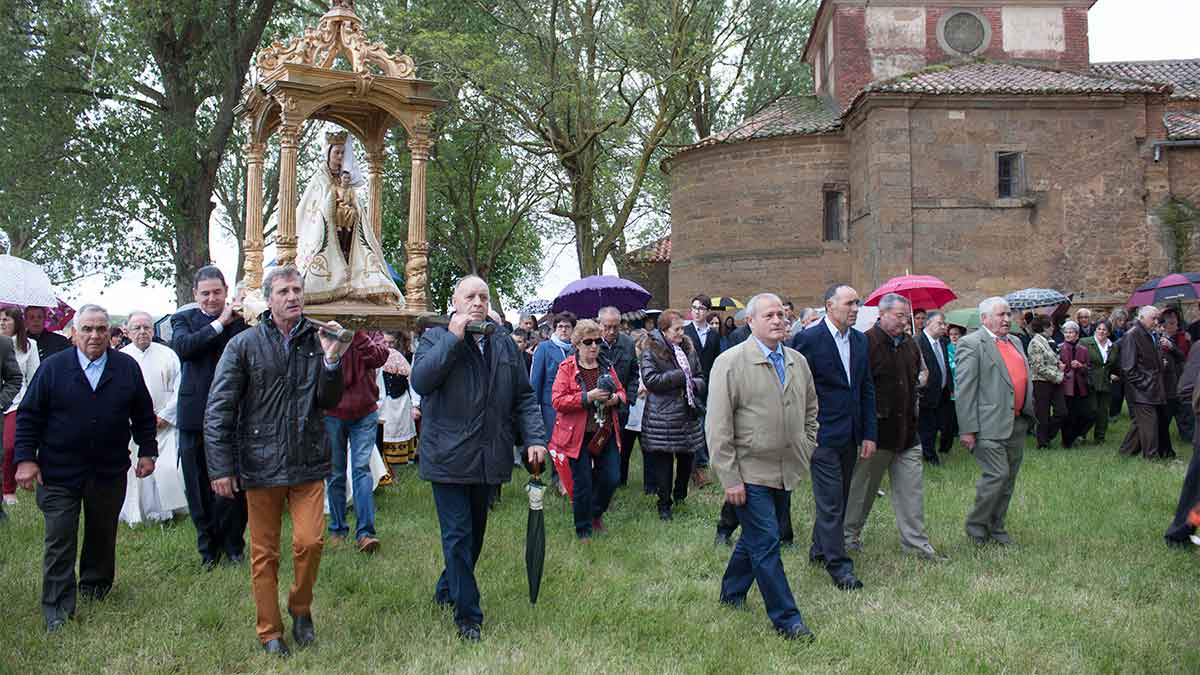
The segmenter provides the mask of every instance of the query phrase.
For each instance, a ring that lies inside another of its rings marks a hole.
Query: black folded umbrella
[[[526,562],[530,602],[536,604],[540,589],[545,559],[545,531],[543,505],[545,486],[540,479],[542,464],[538,463],[531,466],[531,476],[526,486],[529,500],[529,509],[527,521]]]

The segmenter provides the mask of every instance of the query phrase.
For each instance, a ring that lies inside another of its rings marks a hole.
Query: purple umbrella
[[[1187,275],[1177,273],[1151,280],[1141,286],[1135,291],[1127,303],[1127,307],[1165,303],[1196,300],[1200,295],[1197,291],[1197,285],[1191,274]]]
[[[626,279],[609,275],[596,275],[574,281],[566,286],[555,299],[551,307],[552,312],[570,311],[582,318],[596,317],[603,306],[615,306],[621,313],[644,309],[652,295],[639,285]]]

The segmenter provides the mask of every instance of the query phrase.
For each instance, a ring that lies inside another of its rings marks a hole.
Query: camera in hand
[[[471,321],[466,324],[464,328],[466,333],[490,336],[495,332],[496,326],[490,322],[485,320],[483,321]],[[420,317],[418,324],[421,329],[432,327],[437,327],[448,328],[450,321],[450,316],[434,315]]]
[[[614,382],[609,373],[603,373],[598,379],[596,386],[596,388],[606,391],[611,395],[615,395],[617,390]]]

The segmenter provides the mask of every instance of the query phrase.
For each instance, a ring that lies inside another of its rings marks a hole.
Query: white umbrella
[[[58,302],[49,277],[39,265],[17,257],[5,254],[0,256],[0,302],[24,306],[56,307]]]

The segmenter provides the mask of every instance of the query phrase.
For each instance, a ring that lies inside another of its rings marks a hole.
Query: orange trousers
[[[257,613],[257,635],[262,643],[282,637],[284,632],[278,597],[278,575],[283,512],[286,505],[293,522],[292,544],[294,567],[294,579],[288,596],[288,611],[294,616],[309,615],[324,541],[324,481],[312,482],[290,486],[246,489],[246,496],[251,548],[251,578]]]

